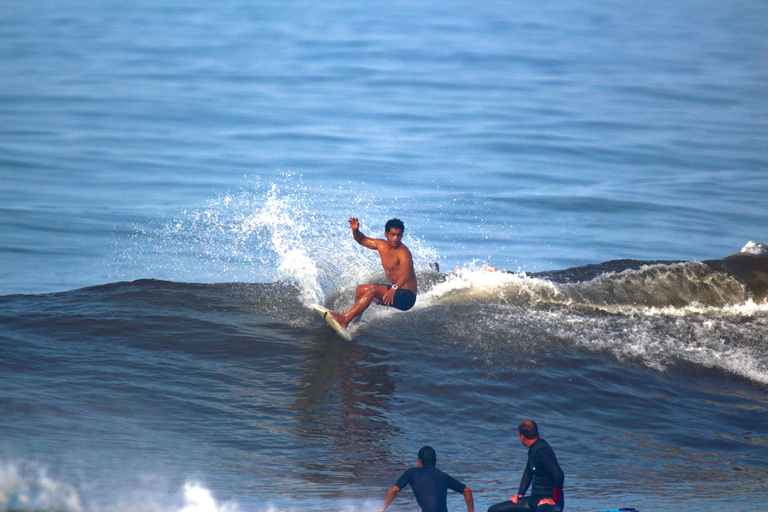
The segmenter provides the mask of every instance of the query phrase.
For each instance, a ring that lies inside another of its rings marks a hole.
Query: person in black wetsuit
[[[405,471],[389,491],[384,504],[376,512],[384,512],[403,487],[410,484],[417,501],[423,512],[447,512],[447,489],[463,494],[467,507],[467,512],[474,512],[473,498],[471,489],[449,475],[436,468],[436,454],[434,449],[428,446],[423,446],[418,453],[418,467],[414,467]]]
[[[558,463],[554,452],[548,443],[539,437],[537,425],[532,421],[524,421],[518,428],[521,441],[528,449],[528,461],[520,483],[518,493],[509,500],[489,507],[488,512],[562,512],[564,508],[564,497],[563,492],[564,474]],[[531,494],[528,498],[523,496],[532,482]]]

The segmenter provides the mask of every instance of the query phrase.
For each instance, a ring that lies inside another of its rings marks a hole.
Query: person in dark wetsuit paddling
[[[384,512],[403,487],[410,484],[417,501],[423,512],[447,512],[447,489],[463,494],[467,507],[467,512],[474,512],[474,503],[471,489],[449,475],[436,468],[436,454],[434,449],[428,446],[423,446],[418,453],[418,467],[411,468],[405,471],[389,491],[384,504],[376,512]]]
[[[554,451],[547,442],[539,437],[537,425],[532,421],[524,421],[518,428],[521,441],[528,449],[528,461],[520,483],[518,493],[509,500],[489,507],[488,512],[562,512],[564,508],[564,497],[563,492],[564,474],[557,461]],[[532,482],[531,495],[527,498],[523,496]]]

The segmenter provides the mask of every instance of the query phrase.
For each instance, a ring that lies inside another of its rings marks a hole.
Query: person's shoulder
[[[403,472],[399,478],[398,481],[405,481],[405,482],[409,481],[412,476],[414,473],[418,468],[414,467],[412,467],[403,471]]]
[[[451,475],[442,471],[438,470],[438,475],[448,483],[449,487],[455,490],[460,487],[467,487],[463,482]],[[464,489],[456,491],[461,493]]]
[[[426,466],[421,469],[427,470],[424,472],[428,472],[438,476],[449,477],[450,479],[450,475],[449,475],[436,467],[437,466]]]
[[[554,451],[549,443],[545,440],[541,438],[539,438],[535,444],[530,447],[536,452],[544,450],[544,451],[548,451],[554,453]]]

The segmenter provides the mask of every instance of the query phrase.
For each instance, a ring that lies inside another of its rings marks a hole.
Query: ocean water
[[[40,0],[0,3],[0,511],[91,512],[373,511],[422,445],[435,446],[440,467],[472,487],[478,512],[514,494],[526,460],[515,429],[523,419],[536,419],[565,471],[566,510],[760,510],[768,494],[768,309],[765,255],[748,257],[752,274],[719,265],[751,242],[768,243],[768,6],[758,1],[350,2]],[[346,220],[358,216],[367,235],[380,236],[387,218],[403,218],[419,281],[418,304],[406,314],[372,306],[346,343],[311,314],[312,302],[346,310],[359,283],[385,280],[376,256],[353,242]],[[409,489],[390,506],[394,512],[419,509]],[[463,499],[453,495],[448,509],[463,511]],[[508,272],[486,272],[483,262]]]

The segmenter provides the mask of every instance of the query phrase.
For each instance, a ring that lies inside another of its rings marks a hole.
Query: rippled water
[[[746,508],[766,492],[766,298],[734,275],[702,263],[735,254],[749,241],[768,242],[768,149],[768,8],[761,2],[382,2],[130,2],[6,1],[0,14],[0,510],[153,511],[374,509],[422,444],[434,444],[442,467],[472,486],[479,511],[515,490],[525,458],[512,430],[523,418],[536,418],[564,467],[568,509],[588,511],[635,505],[640,510]],[[342,342],[311,316],[311,301],[347,308],[356,283],[383,279],[375,258],[352,241],[345,221],[349,216],[361,217],[365,234],[378,235],[388,217],[402,217],[421,280],[418,306],[406,315],[371,309],[352,343]],[[416,508],[408,490],[393,505],[397,511]],[[514,273],[487,273],[478,268],[484,261]]]

